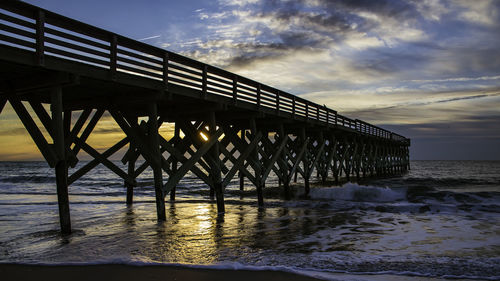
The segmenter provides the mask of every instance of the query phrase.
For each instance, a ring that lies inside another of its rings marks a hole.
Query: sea
[[[454,279],[500,280],[500,161],[411,161],[411,171],[401,176],[365,180],[357,183],[347,182],[339,186],[332,184],[313,184],[309,197],[305,197],[301,178],[291,186],[295,195],[287,201],[276,177],[271,175],[264,190],[265,208],[258,208],[255,188],[246,180],[244,191],[240,191],[238,177],[224,190],[226,213],[218,214],[215,201],[209,196],[209,188],[190,173],[178,184],[175,202],[166,201],[166,222],[157,222],[154,191],[150,185],[134,188],[134,205],[126,206],[126,191],[122,180],[103,166],[99,166],[69,187],[71,217],[73,233],[65,236],[60,234],[54,171],[44,162],[0,162],[0,263],[45,264],[49,265],[113,263],[139,265],[166,265],[210,268],[290,271],[329,280],[338,280],[340,274],[369,277],[394,276],[395,280],[412,277]],[[147,170],[140,177],[140,181],[152,181],[152,172]]]

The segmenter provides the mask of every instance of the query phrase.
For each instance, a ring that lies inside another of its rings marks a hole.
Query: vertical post
[[[240,170],[239,175],[240,182],[239,183],[240,187],[240,191],[243,191],[244,189],[244,175]],[[240,135],[241,133],[240,137],[242,140],[242,141],[246,142],[245,137],[245,129],[242,129]]]
[[[127,187],[126,194],[126,204],[129,205],[133,204],[133,185],[127,182],[126,183],[126,189]],[[130,177],[134,178],[135,170],[135,156],[134,159],[129,159],[128,162],[128,174]],[[129,151],[133,151],[134,149],[132,146],[131,142],[130,145]],[[132,153],[128,155],[133,155]]]
[[[209,67],[205,64],[204,66],[203,64],[202,75],[202,95],[203,99],[205,99],[207,94],[207,67]]]
[[[233,84],[232,91],[233,99],[233,103],[236,104],[238,98],[237,97],[237,88],[238,78],[235,74],[233,77]]]
[[[37,15],[36,22],[36,50],[35,54],[36,58],[36,64],[43,66],[44,64],[44,32],[45,18],[45,14],[43,10],[39,10]]]
[[[168,65],[169,57],[169,53],[167,52],[165,52],[163,58],[163,82],[166,89],[168,90],[168,69],[169,69]]]
[[[115,34],[113,34],[111,38],[110,45],[110,73],[111,79],[115,79],[116,78],[117,64],[117,35]]]
[[[295,118],[295,114],[296,108],[295,110],[296,104],[296,99],[294,95],[292,98],[292,118]]]
[[[174,147],[177,148],[180,141],[180,129],[177,123],[178,122],[175,122],[174,137],[175,138]],[[175,158],[172,162],[172,175],[176,173],[177,172],[178,160],[176,159]],[[170,192],[170,199],[171,201],[175,201],[176,191],[176,186],[177,185],[173,186]]]
[[[265,183],[263,182],[262,175],[262,167],[258,152],[258,147],[256,147],[254,154],[255,159],[258,166],[255,170],[255,176],[257,185],[256,186],[258,201],[258,205],[263,207],[264,203],[263,194],[263,190]],[[254,118],[253,117],[250,121],[250,125],[252,134],[254,137],[257,135],[257,129],[256,122]],[[263,137],[267,137],[267,133],[266,135]]]
[[[212,166],[210,171],[214,186],[215,194],[217,203],[217,207],[218,213],[224,213],[225,211],[223,192],[222,183],[220,163],[220,157],[219,142],[217,139],[212,149],[212,153],[214,161],[215,161],[214,166]],[[217,132],[216,123],[215,112],[210,112],[209,129],[212,136],[210,137],[216,137],[216,130]]]
[[[303,163],[304,183],[305,193],[306,197],[308,195],[310,191],[309,178],[309,162],[308,164],[309,158],[307,154],[309,153],[307,149],[306,150],[306,154],[303,158]],[[306,141],[306,134],[305,129],[303,126],[300,133],[301,140],[304,142]]]
[[[158,221],[166,221],[165,205],[165,201],[163,189],[163,178],[161,164],[161,153],[159,145],[158,126],[158,112],[156,103],[149,103],[148,106],[148,134],[150,141],[151,150],[152,156],[154,160],[151,164],[153,170],[155,191],[156,199],[157,217]]]
[[[280,187],[282,182],[284,187],[284,193],[286,201],[291,199],[291,192],[289,184],[290,181],[289,178],[290,177],[287,168],[288,170],[288,165],[286,164],[282,166],[281,165],[279,166],[283,169],[282,173],[283,177],[283,181],[279,176],[279,183]],[[280,123],[278,132],[280,137],[279,140],[281,140],[287,137],[287,133],[285,131],[283,123]],[[287,158],[287,154],[286,153],[282,153],[283,161],[288,164]]]
[[[261,84],[258,84],[257,87],[257,105],[260,109],[261,103]]]
[[[276,110],[278,114],[280,110],[280,92],[278,91],[276,91]]]
[[[62,89],[61,87],[52,88],[51,95],[51,108],[53,127],[54,131],[53,133],[54,149],[57,157],[57,161],[55,167],[57,192],[59,212],[61,231],[64,234],[71,234],[71,227],[69,203],[68,190],[68,167],[66,162],[65,151],[64,133],[63,116]]]
[[[132,143],[133,142],[129,142],[129,150],[128,157],[129,155],[128,164],[128,168],[127,172],[128,174],[131,178],[135,178],[135,164],[137,157],[136,158],[135,148]],[[126,204],[129,205],[133,204],[133,185],[129,183],[126,180],[125,184],[126,188]],[[134,121],[137,125],[137,117],[133,117],[133,123]]]

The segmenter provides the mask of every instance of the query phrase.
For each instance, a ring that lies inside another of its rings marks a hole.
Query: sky
[[[137,40],[188,56],[239,74],[329,107],[348,117],[361,119],[401,134],[413,140],[410,152],[411,159],[432,160],[500,160],[500,0],[378,0],[228,0],[140,1],[110,0],[104,1],[30,0],[26,2]],[[42,158],[8,105],[0,115],[0,160],[37,159]],[[114,138],[101,129],[93,137],[94,143],[105,143],[104,139]]]

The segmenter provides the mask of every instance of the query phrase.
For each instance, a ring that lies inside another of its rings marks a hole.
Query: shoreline
[[[6,281],[33,280],[70,281],[91,280],[149,281],[166,280],[191,280],[224,281],[249,281],[262,280],[285,281],[312,281],[325,280],[284,271],[233,269],[220,269],[202,268],[182,266],[156,265],[147,265],[143,266],[116,264],[82,265],[41,265],[19,264],[0,264],[0,273],[1,279]]]
[[[339,281],[428,281],[451,280],[444,278],[435,278],[431,277],[379,274],[370,275],[360,274],[308,272],[310,275],[277,270],[267,270],[238,269],[230,268],[224,269],[177,265],[137,265],[115,264],[92,264],[70,265],[48,265],[30,264],[0,263],[0,276],[6,281],[32,280],[71,281],[95,280],[138,281],[192,280],[221,281],[249,281],[262,280],[285,281],[317,281],[322,280]],[[452,280],[458,281],[475,280],[468,279],[452,278]]]

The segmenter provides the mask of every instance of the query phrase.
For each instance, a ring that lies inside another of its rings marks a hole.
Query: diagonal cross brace
[[[128,183],[135,186],[137,184],[135,180],[109,160],[89,145],[81,140],[80,138],[75,138],[75,142],[86,152],[112,171],[116,174],[122,178]]]
[[[50,167],[54,168],[57,161],[58,161],[58,157],[54,151],[49,145],[47,141],[30,115],[26,109],[17,96],[13,95],[9,97],[9,101],[11,105],[15,111],[40,151],[46,160]]]
[[[85,165],[68,177],[68,185],[72,184],[74,182],[80,178],[99,164],[101,163],[98,159],[94,159]],[[105,158],[109,158],[112,155],[118,151],[127,144],[129,143],[129,141],[127,137],[125,137],[117,143],[107,150],[100,155]]]
[[[7,99],[5,98],[0,98],[0,115],[1,113],[2,112],[5,105],[6,105]]]
[[[247,159],[251,152],[253,152],[256,146],[262,137],[262,133],[258,132],[256,136],[251,142],[242,154],[238,157],[237,161],[233,164],[233,166],[226,176],[222,184],[223,188],[225,188],[229,183],[232,179],[238,170],[244,171],[242,170],[245,170],[240,168],[243,166],[245,160]]]
[[[312,173],[313,169],[316,165],[319,160],[320,156],[324,149],[325,145],[325,140],[323,140],[321,145],[316,154],[313,163],[311,165],[309,170],[308,171],[307,178],[311,178],[310,177]]]
[[[184,155],[184,153],[180,152],[168,142],[161,136],[160,137],[160,144],[162,148],[163,151],[166,151],[180,162],[183,163],[187,162],[188,160]],[[208,176],[204,173],[196,166],[192,166],[190,170],[208,185],[212,185],[212,182]]]
[[[264,181],[265,181],[276,161],[280,155],[287,142],[289,138],[287,134],[282,140],[278,148],[274,153],[274,154],[268,162],[266,168],[262,174],[261,180]]]
[[[310,138],[307,138],[304,142],[300,151],[297,155],[295,159],[295,163],[293,165],[291,170],[289,174],[288,181],[290,182],[292,178],[292,176],[299,167],[300,169],[299,165],[307,149],[307,147],[309,143]]]
[[[244,159],[247,160],[247,163],[243,165],[240,169],[240,170],[254,185],[256,182],[255,177],[246,169],[250,164],[249,159]],[[236,163],[237,161],[237,159],[226,149],[222,147],[221,146],[221,151],[232,163]]]
[[[198,149],[194,155],[192,155],[190,159],[183,163],[181,167],[177,171],[177,172],[170,177],[167,183],[163,186],[164,195],[168,194],[170,191],[184,176],[210,149],[218,140],[218,139],[223,133],[222,127],[218,129],[216,133],[211,136],[207,142]]]

